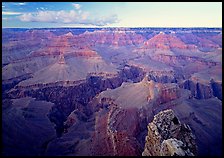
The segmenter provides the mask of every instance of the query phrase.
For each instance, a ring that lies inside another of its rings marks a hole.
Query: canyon
[[[179,155],[218,156],[222,155],[222,29],[216,28],[70,28],[22,29],[4,28],[2,36],[2,137],[3,144],[2,155],[7,156],[94,156],[163,156]]]

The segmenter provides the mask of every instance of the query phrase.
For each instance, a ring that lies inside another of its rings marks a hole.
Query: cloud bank
[[[20,16],[19,17],[20,20],[24,22],[47,22],[54,23],[73,24],[80,24],[91,25],[102,26],[110,24],[117,23],[118,21],[117,15],[113,15],[97,17],[92,16],[89,12],[83,12],[80,10],[77,12],[73,10],[67,11],[62,10],[60,11],[41,11],[30,13],[24,13]],[[75,7],[79,8],[82,6],[77,7],[77,6]]]
[[[7,11],[2,11],[2,15],[18,15],[23,14],[21,12],[17,12]]]
[[[15,4],[21,6],[22,5],[26,5],[26,3],[24,2],[20,3]]]
[[[79,4],[74,3],[72,4],[75,8],[76,9],[80,9],[81,7],[81,5]]]

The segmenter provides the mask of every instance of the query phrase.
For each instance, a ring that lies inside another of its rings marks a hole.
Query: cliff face
[[[146,138],[145,148],[142,154],[144,156],[193,156],[197,154],[197,149],[195,141],[195,136],[193,135],[189,126],[184,124],[181,124],[177,117],[175,116],[173,111],[171,110],[165,110],[155,115],[153,120],[148,126],[148,134]]]
[[[150,72],[149,77],[149,79],[155,81],[155,82],[164,83],[176,83],[178,78],[180,78],[179,76],[175,76],[177,75],[172,73],[173,72]]]
[[[115,47],[118,46],[119,46],[138,45],[143,43],[144,39],[141,35],[137,34],[133,31],[117,30],[112,31],[104,30],[99,30],[101,31],[87,32],[79,36],[79,38],[84,38],[88,39],[92,46],[93,45],[107,45]]]
[[[98,112],[97,113],[95,123],[95,131],[93,137],[93,142],[92,147],[93,155],[100,155],[121,156],[140,155],[140,145],[136,138],[135,137],[138,132],[139,126],[139,120],[136,109],[124,109],[118,108],[115,104],[111,104],[109,110],[102,109]]]
[[[190,80],[186,80],[181,86],[186,89],[190,90],[192,95],[196,98],[199,99],[207,99],[212,97],[216,97],[221,100],[222,100],[222,84],[218,82],[213,81],[213,80],[208,83],[202,83],[199,81]]]
[[[179,95],[180,91],[176,84],[159,84],[152,81],[148,81],[146,76],[141,82],[135,83],[124,83],[119,87],[115,89],[107,89],[106,91],[102,92],[94,98],[91,105],[96,113],[95,129],[96,129],[93,139],[93,147],[94,155],[133,155],[141,155],[143,148],[143,140],[145,135],[146,120],[151,118],[153,115],[152,109],[154,104],[156,104],[154,108],[158,109],[161,107],[156,105],[164,104],[178,99],[182,96]],[[146,118],[148,114],[149,118]]]
[[[215,50],[213,49],[220,47],[218,46],[222,46],[221,42],[221,38],[222,34],[215,34],[211,33],[196,32],[192,33],[178,33],[177,36],[179,38],[184,42],[188,44],[192,44],[196,45],[199,49],[199,50],[204,51],[208,51]]]
[[[166,34],[163,32],[161,32],[157,35],[156,35],[144,43],[145,47],[150,48],[163,49],[168,50],[166,49],[176,48],[183,49],[187,49],[187,45],[182,41],[175,36],[171,34]]]
[[[169,102],[178,98],[182,95],[180,95],[180,90],[178,86],[175,84],[166,84],[162,86],[160,90],[160,94],[157,100],[160,104],[162,104],[168,102]]]
[[[211,86],[213,91],[213,95],[219,99],[222,100],[222,83],[214,82],[216,81],[211,81]]]
[[[215,66],[219,64],[218,62],[212,61],[207,61],[200,57],[200,58],[195,56],[191,56],[183,55],[182,54],[177,56],[178,55],[168,54],[158,54],[160,53],[157,54],[152,56],[152,59],[165,63],[169,65],[176,66],[182,66],[180,65],[184,66],[189,64],[190,63],[196,64],[200,67],[211,66]]]
[[[131,67],[128,69],[122,70],[120,73],[112,77],[107,78],[97,75],[91,75],[87,77],[85,81],[75,84],[71,83],[71,85],[66,87],[56,83],[52,83],[51,85],[42,85],[36,84],[38,85],[31,85],[35,87],[26,87],[21,87],[10,92],[7,95],[13,98],[17,98],[24,97],[28,96],[36,98],[40,100],[46,100],[56,104],[50,111],[49,116],[50,120],[56,124],[57,128],[56,127],[57,133],[60,136],[63,131],[63,123],[66,119],[66,118],[73,110],[78,109],[77,113],[77,117],[81,120],[86,120],[88,116],[92,113],[91,107],[86,106],[89,101],[97,94],[109,88],[113,89],[119,87],[122,83],[128,79],[132,79],[135,82],[139,81],[143,76],[142,70],[138,68]]]

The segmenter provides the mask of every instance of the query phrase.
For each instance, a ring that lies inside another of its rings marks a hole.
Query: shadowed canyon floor
[[[2,29],[2,116],[2,136],[3,148],[1,153],[5,156],[22,155],[47,156],[107,155],[116,156],[129,155],[133,156],[150,155],[203,155],[218,156],[222,155],[222,29],[216,28],[104,28],[98,29],[78,28],[74,29],[69,28],[52,29]]]

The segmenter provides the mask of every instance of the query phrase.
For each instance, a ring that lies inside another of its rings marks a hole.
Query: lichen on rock
[[[142,156],[175,156],[193,156],[197,154],[197,149],[195,141],[195,136],[193,135],[189,126],[184,124],[181,124],[177,117],[175,116],[173,111],[169,109],[160,112],[156,115],[155,115],[153,120],[148,126],[148,134],[146,138],[145,148],[142,154]]]

